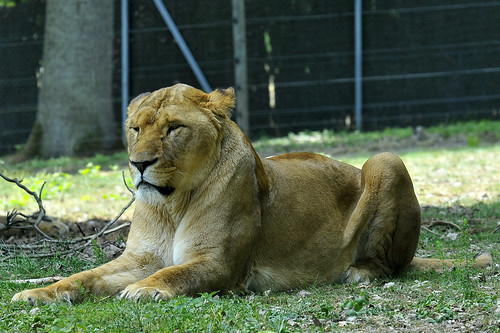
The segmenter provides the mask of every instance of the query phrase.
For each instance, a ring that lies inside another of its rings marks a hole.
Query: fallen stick
[[[102,233],[102,235],[106,235],[127,227],[131,225],[131,223],[130,222],[126,222],[114,228],[107,230]],[[95,235],[92,235],[88,236],[82,237],[82,240],[95,239],[96,237]]]
[[[42,185],[38,194],[35,192],[30,190],[22,184],[23,179],[19,180],[16,178],[12,179],[0,173],[0,177],[1,177],[8,182],[15,183],[16,185],[34,198],[38,204],[39,210],[38,212],[34,214],[29,216],[15,211],[15,210],[8,214],[6,223],[7,228],[12,225],[13,225],[19,222],[14,221],[15,217],[19,216],[23,217],[26,221],[30,218],[36,219],[34,223],[32,223],[33,228],[45,238],[50,240],[54,239],[41,230],[38,226],[47,213],[43,205],[41,197],[45,183],[45,181]]]
[[[437,234],[439,233],[433,231],[427,227],[425,226],[421,226],[422,229],[435,235],[439,236],[441,234]]]
[[[455,223],[441,220],[437,220],[437,221],[424,222],[423,224],[426,224],[426,227],[429,228],[439,225],[452,227],[460,231],[463,229]]]
[[[52,277],[48,277],[32,279],[25,279],[11,280],[7,281],[10,282],[20,284],[26,283],[35,284],[44,284],[57,282],[65,278],[61,276],[54,276]]]
[[[68,246],[83,242],[86,242],[81,245],[65,251],[55,250],[54,251],[29,254],[24,254],[30,258],[41,258],[59,256],[63,256],[77,252],[91,245],[93,241],[102,236],[116,231],[130,225],[130,223],[125,223],[114,228],[110,229],[111,227],[135,201],[135,194],[128,186],[125,180],[124,172],[122,173],[123,181],[126,187],[132,195],[132,197],[125,207],[123,207],[116,217],[104,225],[102,229],[93,235],[67,240],[61,240],[53,239],[48,236],[42,240],[44,244],[43,243],[42,248],[48,244],[52,244]],[[8,245],[4,246],[0,243],[0,250],[4,249],[8,251],[16,252],[15,249],[17,248],[21,250],[29,250],[40,245],[29,244],[25,245]],[[3,178],[11,182],[15,182],[19,186],[28,191],[20,181],[16,179],[14,180],[6,177],[0,173]],[[6,261],[15,257],[15,255],[7,256],[0,258],[0,261]],[[34,194],[35,198],[39,198],[36,193],[30,192]],[[43,208],[40,200],[40,208]],[[39,230],[36,224],[33,226]],[[45,215],[45,210],[42,211]]]

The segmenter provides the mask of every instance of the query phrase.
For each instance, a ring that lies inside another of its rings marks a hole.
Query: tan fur
[[[97,295],[120,294],[123,298],[137,299],[145,297],[168,299],[177,295],[193,295],[208,291],[286,289],[318,283],[364,281],[387,276],[407,268],[441,268],[442,261],[419,259],[412,261],[418,242],[420,226],[420,210],[410,177],[402,161],[395,155],[388,153],[379,154],[369,159],[361,169],[316,154],[296,153],[261,159],[242,132],[229,118],[234,102],[233,89],[219,90],[207,94],[186,85],[176,85],[140,96],[130,103],[126,126],[131,176],[137,189],[135,210],[125,253],[115,260],[89,271],[79,273],[47,287],[20,292],[12,300],[51,302],[57,300],[78,300],[84,291]],[[485,266],[491,258],[480,264]]]

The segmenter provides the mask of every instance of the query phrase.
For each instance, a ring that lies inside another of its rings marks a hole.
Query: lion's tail
[[[460,267],[464,267],[469,266],[473,268],[483,268],[489,266],[493,264],[493,262],[491,254],[487,252],[477,254],[474,260],[445,259],[438,259],[422,258],[414,257],[413,259],[407,267],[407,270],[428,270],[443,271],[447,269]]]

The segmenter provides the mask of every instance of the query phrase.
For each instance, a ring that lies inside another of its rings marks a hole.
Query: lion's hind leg
[[[361,178],[362,192],[358,205],[355,209],[351,218],[356,218],[355,213],[367,220],[357,221],[363,226],[356,240],[354,262],[347,271],[344,278],[344,282],[362,282],[385,277],[399,271],[408,265],[414,257],[419,237],[420,223],[420,207],[415,195],[410,177],[402,161],[396,155],[389,153],[382,153],[371,158],[363,165]]]

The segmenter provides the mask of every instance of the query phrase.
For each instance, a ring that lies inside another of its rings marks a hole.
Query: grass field
[[[98,247],[94,247],[94,254],[99,260],[90,261],[78,256],[35,259],[20,256],[7,260],[0,260],[0,332],[200,332],[252,332],[353,331],[500,332],[500,273],[498,264],[500,259],[500,232],[494,232],[500,222],[500,122],[483,122],[428,129],[424,138],[416,138],[410,129],[398,129],[375,133],[353,134],[322,132],[301,133],[278,139],[263,139],[254,143],[259,152],[266,155],[287,151],[316,151],[358,166],[374,153],[385,150],[396,151],[405,162],[413,179],[416,192],[422,207],[424,222],[417,255],[426,257],[468,259],[482,251],[490,251],[497,265],[484,270],[476,270],[469,267],[443,272],[411,272],[391,279],[375,281],[369,284],[310,286],[301,290],[245,295],[226,295],[204,294],[197,298],[179,297],[167,302],[129,302],[110,297],[101,299],[89,297],[77,305],[57,304],[32,307],[22,303],[9,303],[13,294],[32,285],[13,283],[13,279],[66,275],[94,266],[103,259]],[[49,214],[73,221],[84,221],[92,217],[110,219],[128,202],[130,195],[123,184],[121,172],[126,168],[126,154],[81,159],[36,160],[13,166],[5,162],[0,165],[0,171],[11,177],[25,178],[24,185],[38,190],[45,180],[44,202]],[[36,210],[36,205],[14,185],[0,182],[0,214],[13,209],[29,212]],[[9,256],[9,250],[3,249],[0,239],[0,256]],[[445,222],[445,225],[430,226],[432,222]],[[132,208],[124,217],[131,218]]]

